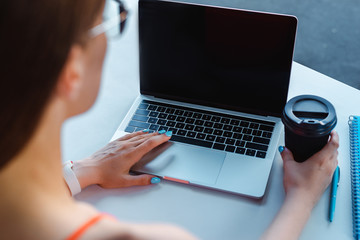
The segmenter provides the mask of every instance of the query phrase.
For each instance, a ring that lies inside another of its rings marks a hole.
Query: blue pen
[[[341,168],[337,167],[333,175],[331,191],[330,195],[330,199],[329,216],[329,221],[332,222],[334,217],[335,208],[336,200],[338,185],[340,178],[340,169]]]

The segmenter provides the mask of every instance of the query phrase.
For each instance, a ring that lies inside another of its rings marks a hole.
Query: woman
[[[97,27],[102,23],[103,0],[2,0],[0,7],[0,26],[2,30],[0,52],[2,60],[0,66],[1,79],[0,84],[0,133],[0,188],[2,192],[0,200],[0,239],[195,239],[192,235],[177,227],[163,224],[142,225],[125,223],[98,212],[91,206],[73,200],[63,179],[61,159],[60,134],[62,123],[68,118],[86,111],[93,105],[97,95],[106,48],[106,38],[103,31]],[[288,149],[281,148],[284,162],[284,185],[286,193],[284,204],[275,220],[264,235],[263,239],[286,239],[297,238],[310,215],[312,209],[330,182],[337,163],[338,135],[333,131],[328,144],[318,153],[303,164],[296,163]],[[147,175],[129,176],[129,169],[147,152],[170,139],[169,134],[137,132],[116,140],[87,159],[75,163],[73,170],[77,177],[82,188],[95,183],[106,188],[125,187],[135,185],[145,185],[157,182],[156,177]]]

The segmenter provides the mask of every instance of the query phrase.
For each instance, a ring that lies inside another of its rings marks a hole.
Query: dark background
[[[295,15],[298,19],[298,29],[294,60],[299,63],[338,80],[358,89],[360,89],[360,2],[357,0],[344,0],[340,1],[328,0],[228,0],[182,0],[180,1],[246,9],[281,13]]]

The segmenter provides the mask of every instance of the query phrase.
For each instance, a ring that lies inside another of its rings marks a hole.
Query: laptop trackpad
[[[132,169],[133,171],[138,172],[151,174],[164,177],[164,176],[188,181],[191,183],[199,183],[211,185],[215,184],[225,158],[226,154],[223,152],[177,143],[168,142],[159,147],[148,154],[137,164]]]

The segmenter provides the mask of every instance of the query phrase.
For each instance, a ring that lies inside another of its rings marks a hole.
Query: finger
[[[156,176],[151,175],[144,174],[140,175],[128,175],[125,177],[126,181],[126,185],[127,187],[134,186],[139,186],[150,185],[151,183],[151,179],[155,177]]]
[[[158,132],[154,132],[152,133],[148,133],[139,135],[134,137],[130,139],[127,140],[130,142],[135,142],[141,140],[145,140],[151,138],[153,136],[155,136],[159,134]]]
[[[131,134],[126,134],[126,135],[119,138],[114,141],[124,141],[140,135],[145,135],[145,133],[141,131],[136,131],[138,132],[129,133]]]
[[[281,153],[281,157],[282,155],[283,162],[290,161],[294,161],[294,158],[292,153],[289,149],[285,147],[283,151]]]
[[[337,150],[339,146],[339,137],[336,131],[332,131],[331,133],[331,137],[328,143],[324,146],[322,150],[312,156],[311,159],[320,159],[320,161],[324,159],[329,156],[333,156]]]
[[[136,147],[136,152],[135,150],[136,158],[137,159],[141,159],[145,154],[149,152],[156,147],[168,141],[171,137],[172,136],[168,136],[165,134],[162,134],[151,137]]]

